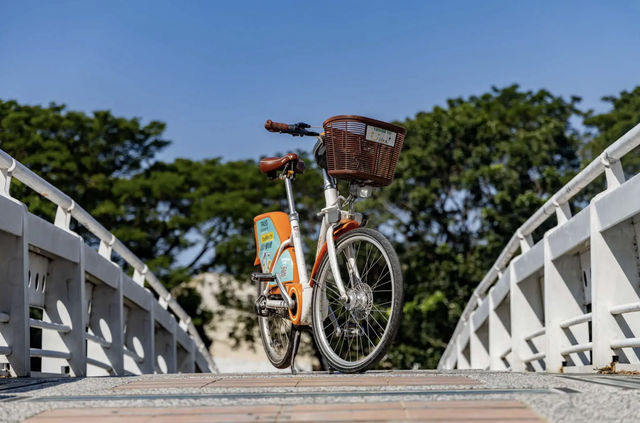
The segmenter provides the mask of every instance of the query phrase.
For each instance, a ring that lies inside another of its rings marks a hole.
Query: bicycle
[[[311,272],[307,271],[291,181],[305,170],[304,162],[294,153],[279,157],[262,158],[258,168],[272,180],[284,180],[289,214],[279,211],[262,214],[254,218],[256,249],[255,266],[260,266],[261,271],[252,274],[252,280],[257,283],[258,295],[255,304],[263,346],[269,360],[277,368],[290,367],[295,374],[294,362],[300,340],[301,329],[310,327],[317,347],[331,369],[346,373],[362,372],[371,368],[383,358],[391,344],[401,321],[403,298],[402,274],[398,257],[391,244],[380,232],[366,227],[366,216],[354,210],[356,200],[371,196],[374,187],[386,186],[391,183],[406,130],[402,127],[360,116],[335,116],[324,121],[322,134],[310,130],[311,126],[305,123],[287,124],[268,121],[264,125],[268,131],[317,138],[313,153],[323,176],[325,205],[318,215],[322,217],[315,259]],[[339,194],[335,178],[349,181],[349,196],[345,198]]]

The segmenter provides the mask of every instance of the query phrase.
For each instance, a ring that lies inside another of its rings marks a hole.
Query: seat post
[[[310,289],[312,289],[309,282],[299,225],[298,218],[298,214],[295,208],[295,205],[292,188],[292,183],[293,175],[287,175],[284,179],[289,209],[289,220],[291,227],[291,239],[293,243],[296,260],[296,265],[300,283],[302,284],[303,290],[303,296],[310,302]],[[304,324],[310,324],[310,316],[306,316],[303,311],[302,317]]]
[[[287,176],[284,179],[285,186],[288,204],[289,210],[289,214],[290,218],[294,216],[295,216],[297,220],[297,213],[295,207],[295,203],[293,195],[292,186],[292,178],[291,178]]]

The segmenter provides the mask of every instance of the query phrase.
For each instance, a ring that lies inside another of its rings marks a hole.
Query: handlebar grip
[[[290,126],[288,124],[284,123],[280,123],[271,121],[272,120],[267,120],[265,123],[265,129],[270,132],[285,132],[290,130]]]

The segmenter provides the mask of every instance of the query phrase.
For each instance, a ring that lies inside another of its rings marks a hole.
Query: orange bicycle
[[[366,217],[353,209],[357,200],[371,196],[374,188],[391,184],[406,131],[399,126],[359,116],[335,116],[324,121],[322,135],[308,129],[312,127],[306,123],[286,124],[267,121],[265,127],[268,131],[300,136],[317,137],[313,152],[324,178],[324,194],[326,205],[319,213],[322,218],[314,264],[309,275],[306,265],[291,182],[306,169],[303,162],[295,153],[262,159],[258,167],[272,180],[279,179],[285,182],[289,213],[279,212],[266,213],[253,218],[257,253],[255,263],[262,270],[252,275],[259,288],[255,306],[263,345],[269,361],[277,368],[293,367],[302,328],[310,326],[318,349],[331,368],[346,373],[362,372],[374,366],[386,353],[399,327],[403,300],[403,284],[399,260],[391,244],[380,232],[365,227]],[[345,198],[338,193],[336,178],[349,181],[349,195]]]

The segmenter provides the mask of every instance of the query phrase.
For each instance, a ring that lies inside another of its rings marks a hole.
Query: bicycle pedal
[[[254,283],[259,281],[264,282],[270,282],[275,280],[275,275],[270,273],[267,273],[255,272],[251,274],[251,279]]]
[[[254,306],[254,310],[257,315],[263,317],[268,317],[269,313],[266,307],[266,298],[264,295],[260,295],[255,301]]]

